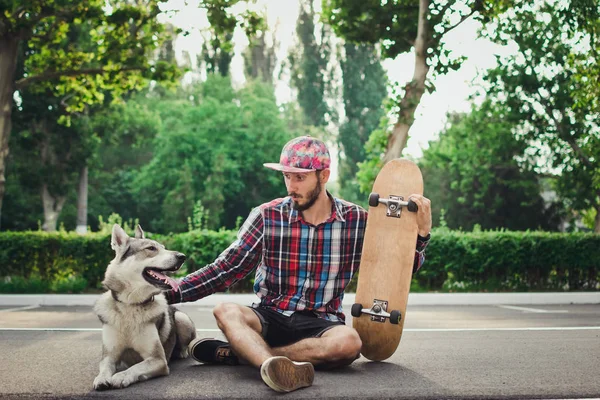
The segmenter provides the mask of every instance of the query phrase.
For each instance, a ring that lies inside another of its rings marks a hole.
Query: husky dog
[[[188,356],[188,345],[196,336],[195,326],[189,317],[168,304],[161,291],[173,288],[177,290],[177,283],[164,273],[178,270],[185,261],[185,255],[174,251],[167,251],[164,246],[153,240],[145,239],[143,229],[138,225],[135,232],[135,238],[131,238],[119,225],[115,224],[112,231],[111,245],[116,255],[107,268],[103,285],[108,290],[96,302],[94,310],[103,325],[103,350],[98,375],[94,381],[94,389],[99,390],[123,388],[139,381],[143,381],[154,377],[169,374],[168,360],[174,357],[184,358]]]

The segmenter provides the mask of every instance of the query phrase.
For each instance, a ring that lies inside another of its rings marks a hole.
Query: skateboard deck
[[[358,332],[363,343],[361,353],[370,360],[379,361],[389,358],[396,350],[401,339],[412,275],[417,239],[416,204],[407,200],[411,194],[423,194],[423,182],[421,173],[417,165],[406,159],[394,159],[385,164],[377,176],[369,200],[369,209],[358,278],[355,302],[352,308],[353,326]]]

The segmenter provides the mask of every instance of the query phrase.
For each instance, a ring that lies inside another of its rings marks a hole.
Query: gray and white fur
[[[94,311],[102,323],[103,350],[98,375],[94,381],[94,389],[100,390],[124,388],[134,383],[169,374],[168,361],[173,357],[184,358],[188,357],[188,345],[196,336],[195,326],[188,316],[167,303],[162,291],[176,286],[175,282],[164,273],[178,270],[185,260],[185,255],[174,251],[166,250],[162,244],[145,238],[142,228],[137,225],[134,238],[130,237],[119,225],[115,224],[112,231],[111,246],[115,252],[115,257],[107,267],[103,284],[107,290],[95,304]]]

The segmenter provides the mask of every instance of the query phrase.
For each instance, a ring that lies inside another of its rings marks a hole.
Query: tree
[[[162,128],[162,119],[155,106],[162,101],[167,101],[174,96],[170,91],[157,85],[153,90],[148,89],[128,96],[125,102],[113,104],[90,115],[85,131],[103,139],[87,161],[90,168],[89,183],[90,190],[88,211],[91,227],[97,226],[99,216],[107,217],[112,213],[118,213],[125,221],[140,217],[138,202],[131,188],[132,182],[136,179],[138,170],[152,159],[153,141]],[[65,215],[64,218],[67,222],[73,216]]]
[[[572,52],[569,59],[570,67],[574,72],[574,80],[575,88],[573,91],[576,106],[581,107],[585,107],[600,113],[600,56],[599,52],[600,46],[600,3],[594,0],[572,0],[568,9],[566,10],[576,22],[580,29],[587,33],[589,40],[589,51],[585,52]]]
[[[277,56],[276,52],[279,45],[275,34],[276,28],[271,35],[271,44],[269,45],[266,40],[267,31],[258,31],[253,39],[251,39],[250,43],[244,54],[245,68],[246,75],[254,79],[259,79],[273,85],[274,72],[277,61]]]
[[[594,58],[600,48],[578,17],[579,13],[572,11],[580,2],[563,3],[549,0],[541,3],[526,2],[515,8],[513,12],[498,18],[496,27],[485,34],[499,43],[514,42],[518,47],[518,54],[497,60],[500,66],[488,72],[489,93],[510,108],[512,117],[519,122],[520,134],[528,140],[530,152],[539,162],[538,170],[558,175],[557,184],[558,193],[573,210],[584,211],[592,208],[597,211],[594,231],[600,234],[600,178],[600,112],[592,102],[577,102],[581,89],[578,72],[569,61],[574,56],[582,60]],[[589,52],[585,47],[595,49]]]
[[[413,79],[405,85],[397,101],[397,120],[388,136],[383,161],[400,157],[408,139],[409,130],[413,123],[415,112],[426,89],[433,90],[427,79],[458,69],[463,61],[463,57],[453,58],[443,40],[445,35],[471,17],[484,22],[492,15],[510,6],[510,0],[501,0],[490,2],[478,0],[392,0],[384,2],[378,1],[348,0],[323,0],[324,16],[337,34],[350,42],[375,44],[381,42],[384,57],[395,58],[400,54],[406,53],[414,50],[415,58]],[[376,154],[372,156],[380,159],[381,154]]]
[[[74,2],[63,0],[20,1],[4,0],[0,17],[0,210],[5,189],[5,162],[8,155],[14,92],[28,88],[33,92],[44,93],[48,91],[60,99],[60,103],[68,112],[81,111],[88,105],[103,101],[104,91],[109,90],[114,96],[129,90],[142,83],[144,77],[165,77],[174,70],[164,63],[151,63],[148,56],[160,43],[163,28],[156,20],[162,0],[146,0],[133,3],[127,0]],[[89,43],[96,44],[91,48],[82,48],[76,45],[77,34],[82,32],[89,35]]]
[[[440,223],[442,208],[445,222],[450,229],[471,229],[476,225],[486,229],[504,228],[514,230],[539,229],[556,229],[556,220],[552,214],[555,208],[544,206],[537,175],[525,160],[526,141],[513,133],[516,127],[509,116],[511,110],[487,99],[481,106],[473,108],[470,114],[455,114],[450,116],[449,126],[441,133],[438,141],[430,142],[429,148],[425,150],[419,164],[422,169],[427,188],[428,196],[438,206],[433,211],[434,223]]]
[[[243,29],[250,41],[253,41],[257,32],[264,32],[266,25],[263,17],[254,11],[248,8],[243,12],[236,12],[231,8],[240,3],[250,3],[245,0],[200,0],[199,7],[205,9],[210,27],[203,33],[204,39],[200,53],[198,56],[198,64],[203,66],[208,73],[219,73],[223,77],[228,76],[230,66],[233,56],[233,38],[234,32],[237,27]]]
[[[343,97],[346,120],[340,125],[338,139],[343,155],[340,159],[339,177],[341,196],[350,201],[358,202],[361,197],[356,177],[358,170],[358,163],[365,160],[365,145],[371,133],[377,128],[384,111],[382,102],[387,97],[387,83],[386,74],[381,64],[379,55],[374,45],[355,45],[347,42],[344,46],[344,55],[341,59],[341,64],[343,84]]]
[[[30,177],[30,182],[22,182],[27,186],[36,190],[43,206],[43,217],[42,229],[48,231],[56,231],[58,220],[67,199],[67,195],[74,185],[77,173],[85,164],[86,159],[93,147],[94,140],[88,135],[83,134],[77,127],[80,118],[76,118],[68,126],[59,122],[65,115],[64,110],[60,103],[61,99],[54,96],[48,90],[44,93],[35,92],[25,89],[20,92],[21,103],[15,110],[13,114],[13,129],[17,137],[10,142],[17,145],[15,161],[23,162],[19,159],[30,160],[21,169],[25,176]],[[86,143],[91,138],[92,142]]]
[[[328,74],[329,76],[328,66],[331,53],[331,45],[330,41],[331,35],[330,28],[325,24],[321,25],[320,38],[318,42],[315,33],[315,13],[313,0],[306,2],[300,2],[300,11],[296,29],[296,33],[299,40],[298,44],[290,53],[288,60],[291,67],[291,83],[298,90],[297,100],[305,114],[306,124],[318,127],[325,127],[333,117],[334,112],[327,103],[329,89]]]
[[[208,76],[207,81],[182,91],[173,99],[157,99],[153,107],[161,116],[161,129],[153,144],[154,152],[149,163],[143,166],[131,184],[131,189],[136,200],[140,218],[152,231],[172,232],[185,231],[188,227],[187,217],[191,217],[195,206],[199,200],[209,216],[206,222],[208,228],[235,227],[238,217],[247,215],[251,208],[282,194],[283,189],[281,175],[266,173],[262,164],[271,160],[278,160],[281,148],[291,138],[276,103],[272,86],[254,80],[237,92],[232,88],[230,80],[217,74]]]

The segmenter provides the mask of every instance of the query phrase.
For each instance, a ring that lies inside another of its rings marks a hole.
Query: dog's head
[[[103,284],[108,290],[118,293],[121,300],[131,303],[136,303],[148,298],[165,290],[178,289],[178,283],[174,280],[165,274],[176,271],[182,266],[186,258],[184,254],[174,251],[169,251],[161,244],[153,240],[146,239],[142,228],[138,225],[135,231],[135,237],[131,237],[116,223],[112,229],[111,246],[115,252],[115,257],[108,266]]]

